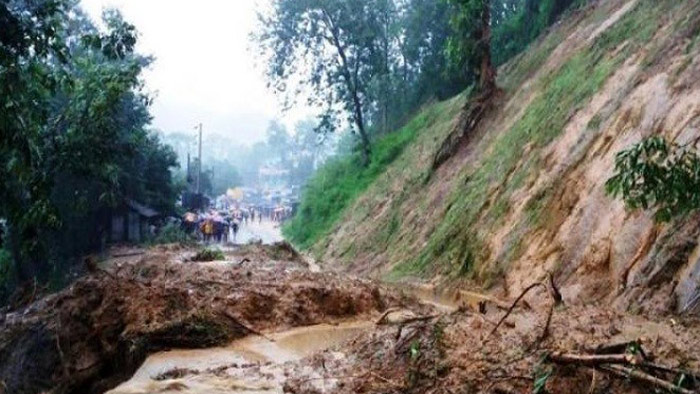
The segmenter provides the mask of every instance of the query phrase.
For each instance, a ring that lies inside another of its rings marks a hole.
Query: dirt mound
[[[55,393],[77,393],[102,392],[131,375],[150,352],[173,347],[207,347],[222,344],[239,337],[267,330],[329,322],[352,316],[376,312],[397,301],[384,290],[366,281],[342,278],[332,274],[317,274],[300,269],[300,260],[283,246],[265,247],[258,245],[254,254],[239,249],[231,263],[204,264],[184,262],[193,251],[179,248],[160,248],[119,257],[105,265],[107,269],[79,280],[66,290],[44,298],[23,309],[0,316],[0,392],[29,393],[51,390]],[[259,265],[260,253],[294,260]]]
[[[357,339],[343,348],[325,352],[303,361],[286,384],[286,392],[293,393],[595,393],[636,393],[667,392],[662,387],[640,379],[642,375],[653,376],[677,386],[671,392],[697,392],[700,388],[698,374],[687,371],[700,371],[700,358],[695,350],[700,342],[700,320],[660,320],[639,316],[624,315],[601,306],[573,307],[558,307],[547,326],[548,302],[545,297],[534,297],[528,300],[531,305],[542,305],[541,310],[518,309],[491,335],[503,312],[495,309],[483,315],[475,311],[460,311],[428,319],[380,327],[376,332]],[[595,364],[591,361],[577,360],[567,364],[558,351],[573,355],[598,355],[617,360],[618,365]],[[309,370],[322,371],[322,378],[309,374]],[[336,352],[343,352],[346,356],[339,359]],[[548,326],[547,335],[542,336]],[[621,377],[625,373],[632,377]]]

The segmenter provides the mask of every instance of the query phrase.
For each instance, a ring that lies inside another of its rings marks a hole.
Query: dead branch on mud
[[[389,314],[390,314],[398,311],[402,309],[400,308],[394,307],[396,308],[388,308],[375,323],[377,325],[383,325],[385,320]]]
[[[227,311],[224,311],[224,316],[233,321],[233,322],[252,334],[263,338],[271,342],[275,342],[275,340],[256,330],[243,323],[237,318]]]
[[[143,251],[139,251],[137,252],[131,252],[120,254],[116,254],[109,256],[112,260],[114,258],[131,257],[144,255],[147,252]]]
[[[555,305],[558,305],[563,303],[563,298],[558,288],[555,284],[554,279],[552,273],[548,271],[547,273],[549,281],[549,291],[555,303]]]
[[[598,354],[619,354],[625,352],[632,347],[640,350],[642,356],[646,359],[649,358],[643,350],[641,346],[642,339],[636,339],[638,340],[627,341],[619,343],[607,344],[597,346],[593,349],[593,353]]]
[[[645,370],[655,370],[667,373],[672,373],[676,375],[685,375],[695,379],[695,374],[680,370],[652,363],[646,361],[643,352],[636,353],[608,354],[577,354],[557,352],[553,352],[547,356],[547,360],[554,363],[564,365],[575,365],[593,367],[619,377],[635,380],[645,383],[649,383],[670,392],[688,394],[697,393],[697,391],[686,389],[644,371]],[[615,344],[610,347],[618,347],[622,344]]]
[[[549,330],[555,306],[561,304],[563,300],[562,296],[555,284],[551,273],[547,271],[549,282],[549,286],[548,286],[541,282],[537,282],[532,284],[522,291],[521,293],[510,306],[502,318],[498,322],[488,335],[487,340],[495,333],[500,326],[514,310],[518,304],[525,296],[530,291],[537,287],[543,287],[552,298],[552,302],[548,310],[543,332],[538,336],[534,346],[537,347],[549,334]]]
[[[536,282],[527,287],[515,300],[508,309],[502,318],[498,321],[496,325],[491,331],[487,337],[487,340],[492,336],[503,323],[510,315],[521,300],[528,292],[537,287],[540,286],[547,290],[547,286],[540,282]],[[547,320],[547,324],[545,328],[545,332],[548,332],[548,328],[551,317],[551,313]]]
[[[676,385],[636,369],[617,365],[603,365],[598,368],[602,370],[622,378],[636,380],[643,383],[648,383],[673,393],[688,394],[697,394],[697,391],[685,389]]]
[[[595,354],[591,355],[587,354],[575,354],[558,352],[554,352],[548,355],[547,359],[558,364],[573,364],[589,366],[598,366],[604,364],[619,364],[640,365],[644,361],[632,354],[602,354],[604,355]]]
[[[419,316],[406,318],[402,320],[394,322],[383,320],[385,321],[379,321],[375,324],[380,325],[404,325],[420,321],[426,321],[431,320],[440,316],[439,314],[432,314],[434,315]]]

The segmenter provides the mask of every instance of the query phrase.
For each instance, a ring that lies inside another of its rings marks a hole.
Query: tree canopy
[[[416,108],[432,98],[443,99],[462,91],[472,83],[479,82],[482,91],[495,88],[495,67],[522,50],[576,0],[506,0],[493,2],[484,0],[274,0],[270,11],[260,16],[260,27],[253,37],[259,48],[270,87],[282,97],[286,107],[292,106],[301,96],[322,110],[318,131],[329,132],[347,124],[357,135],[365,165],[368,159],[373,138],[398,128]]]
[[[12,265],[0,267],[1,278],[14,277],[18,281],[58,279],[69,271],[71,262],[81,255],[100,247],[106,234],[105,219],[111,209],[128,200],[138,200],[164,213],[173,212],[177,192],[171,180],[170,169],[178,164],[174,152],[149,130],[151,98],[144,92],[140,75],[151,59],[134,52],[138,35],[134,26],[124,21],[117,11],[105,11],[103,30],[98,29],[71,0],[18,1],[0,4],[0,91],[1,121],[0,154],[2,158],[0,192],[0,216],[7,219],[9,234],[7,245],[12,255]]]

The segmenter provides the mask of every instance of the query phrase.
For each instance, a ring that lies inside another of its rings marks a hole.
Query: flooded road
[[[241,224],[239,231],[235,239],[230,235],[229,239],[234,241],[237,244],[246,244],[251,242],[262,241],[263,244],[271,244],[282,241],[283,237],[281,232],[280,223],[265,219],[260,222],[256,220],[252,221],[248,221]]]
[[[336,346],[362,333],[371,330],[375,323],[368,321],[361,321],[332,325],[325,324],[297,328],[278,333],[270,334],[267,339],[259,336],[251,336],[232,342],[229,346],[216,348],[193,350],[175,350],[157,353],[149,357],[129,381],[125,382],[110,392],[110,394],[133,394],[161,392],[219,393],[282,393],[282,383],[285,378],[284,363],[299,360],[314,353]]]

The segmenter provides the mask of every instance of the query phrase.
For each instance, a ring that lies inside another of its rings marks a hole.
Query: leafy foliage
[[[447,2],[428,0],[303,0],[275,0],[271,14],[262,16],[261,31],[254,37],[262,49],[262,58],[269,64],[267,75],[272,89],[284,95],[289,106],[301,91],[309,94],[309,103],[325,108],[319,126],[319,131],[332,131],[348,122],[358,134],[365,160],[369,154],[371,137],[394,129],[406,119],[407,115],[425,101],[435,97],[443,99],[464,89],[469,81],[456,74],[448,73],[444,50],[447,39],[451,33],[447,20],[453,9]]]
[[[303,248],[308,248],[329,231],[347,206],[375,180],[403,151],[415,138],[419,130],[426,125],[427,119],[426,114],[421,114],[399,131],[378,139],[373,150],[370,165],[364,167],[358,153],[332,160],[324,166],[311,178],[306,187],[296,216],[283,229],[285,236],[291,241]]]
[[[621,197],[627,206],[632,209],[654,209],[656,220],[667,221],[677,216],[687,214],[700,208],[700,158],[696,150],[666,141],[663,137],[655,136],[646,139],[618,153],[615,160],[615,173],[606,183],[606,192],[615,197]]]
[[[492,23],[493,27],[492,48],[494,64],[499,65],[521,52],[560,17],[565,11],[585,2],[585,0],[509,0],[492,2]]]
[[[162,227],[154,238],[148,241],[149,244],[159,245],[160,244],[171,244],[194,245],[196,242],[196,237],[192,234],[185,232],[178,224],[169,223]]]
[[[474,75],[479,77],[481,91],[491,91],[495,85],[495,71],[491,62],[491,0],[449,0],[456,8],[450,20],[450,24],[453,30],[453,34],[448,41],[446,51],[448,57],[455,72],[462,73],[469,76]]]
[[[6,110],[0,112],[0,179],[1,217],[8,221],[8,247],[12,254],[14,282],[23,283],[31,280],[60,282],[80,255],[100,248],[104,241],[110,210],[130,198],[152,206],[164,213],[172,211],[177,192],[170,178],[170,169],[177,164],[173,151],[148,130],[150,98],[144,93],[140,73],[150,60],[134,52],[137,31],[114,10],[104,14],[105,30],[99,31],[71,1],[49,0],[33,1],[17,0],[1,3],[0,10],[3,31],[0,35],[0,106]]]

